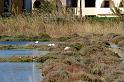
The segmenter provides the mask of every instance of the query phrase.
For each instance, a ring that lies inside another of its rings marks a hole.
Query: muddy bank
[[[8,57],[0,57],[0,62],[39,62],[43,61],[43,60],[42,56],[10,56]]]
[[[12,49],[16,49],[16,47],[12,45],[2,45],[1,43],[0,48],[0,50],[5,50],[6,49],[7,50]]]
[[[59,46],[55,48],[56,52],[48,54],[42,57],[42,62],[44,63],[40,66],[42,70],[42,72],[45,78],[44,79],[44,80],[40,82],[85,82],[123,82],[124,80],[124,66],[121,62],[120,58],[117,53],[113,52],[114,51],[109,50],[110,46],[110,43],[116,41],[115,38],[116,36],[113,34],[104,35],[100,34],[92,34],[88,35],[85,35],[79,38],[80,37],[77,37],[66,40],[66,42],[70,42],[71,43],[59,44]],[[66,47],[68,46],[71,47],[67,50],[64,50],[65,46]],[[116,42],[117,45],[118,43],[118,42],[123,40],[123,38],[122,38]],[[121,35],[117,35],[119,38],[119,36],[122,37]]]
[[[12,45],[8,44],[10,45],[4,44],[0,44],[0,50],[9,50],[16,49],[14,50],[18,49],[16,50],[21,49],[28,49],[32,50],[35,49],[39,50],[46,51],[50,50],[50,46],[49,48],[48,44],[39,44],[37,45],[33,43],[31,45],[29,41],[29,44],[20,45],[16,44],[17,45]]]

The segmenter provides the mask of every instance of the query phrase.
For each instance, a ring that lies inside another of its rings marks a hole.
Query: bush
[[[50,1],[45,0],[41,1],[43,0],[39,1],[42,3],[40,4],[39,8],[34,8],[37,10],[38,10],[39,13],[51,13],[56,10],[55,2],[53,1],[50,2]]]

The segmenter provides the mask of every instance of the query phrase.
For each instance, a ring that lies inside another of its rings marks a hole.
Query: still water
[[[40,82],[42,79],[42,77],[40,73],[41,73],[37,66],[39,64],[35,63],[33,68],[33,63],[11,63],[5,62],[7,63],[0,63],[0,82]]]
[[[48,53],[48,51],[42,51],[32,50],[24,49],[20,49],[16,50],[18,49],[14,50],[13,49],[11,50],[0,50],[0,57],[14,56],[19,56],[17,55],[22,56],[24,56],[31,55],[29,56],[34,55],[44,55]]]
[[[27,62],[29,63],[25,63],[19,62],[21,63],[7,62],[1,62],[0,65],[0,82],[39,82],[44,78],[40,75],[42,75],[41,72],[41,70],[37,67],[39,63],[31,63]],[[24,56],[31,55],[29,56],[33,55],[31,56],[36,55],[44,55],[48,53],[47,51],[39,51],[35,49],[33,50],[19,49],[13,50],[13,49],[11,50],[0,50],[0,57],[4,57],[19,56],[17,55],[22,56]],[[21,45],[32,44],[35,42],[0,42],[0,44],[11,45]],[[46,42],[40,42],[42,43],[38,43],[41,44],[49,44]]]
[[[40,82],[42,79],[40,68],[39,70],[38,67],[37,67],[39,63],[33,63],[35,62],[31,63],[20,63],[22,62],[18,63],[8,62],[2,62],[4,63],[0,63],[0,82]],[[47,51],[43,51],[31,50],[0,50],[0,57],[7,57],[16,56],[20,55],[18,56],[22,56],[31,55],[29,56],[33,55],[31,56],[36,55],[44,55],[48,53]]]
[[[13,42],[9,41],[11,42],[8,41],[4,41],[6,42],[0,42],[0,44],[5,45],[23,45],[30,44],[34,44],[35,42],[22,41],[17,41]],[[37,44],[46,45],[44,44],[49,44],[51,42],[40,42]]]

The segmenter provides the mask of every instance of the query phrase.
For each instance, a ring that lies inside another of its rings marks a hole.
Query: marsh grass
[[[109,33],[124,34],[124,29],[123,25],[124,23],[119,21],[117,18],[101,18],[101,19],[96,17],[92,18],[83,18],[83,20],[79,20],[81,19],[78,17],[73,16],[69,15],[61,16],[60,17],[55,15],[45,15],[27,16],[19,15],[21,16],[6,18],[0,18],[0,35],[3,36],[7,35],[10,36],[27,36],[25,37],[40,36],[42,34],[47,34],[51,36],[49,37],[60,37],[73,34],[77,34],[81,35],[85,33],[105,34]]]

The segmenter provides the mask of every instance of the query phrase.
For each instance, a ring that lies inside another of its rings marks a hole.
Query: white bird
[[[52,46],[55,47],[55,44],[53,42]]]
[[[50,47],[53,45],[49,44],[47,45]]]
[[[55,47],[55,46],[54,42],[53,44],[48,44],[49,47]]]
[[[70,47],[65,47],[64,49],[65,51],[70,49]]]
[[[38,44],[39,42],[40,41],[35,41],[35,44]]]

